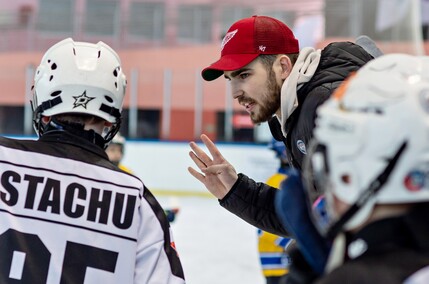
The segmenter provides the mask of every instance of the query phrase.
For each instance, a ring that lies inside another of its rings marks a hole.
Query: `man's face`
[[[275,73],[272,68],[268,69],[257,59],[239,70],[224,72],[225,77],[231,82],[233,98],[238,100],[238,101],[246,110],[250,115],[251,120],[255,124],[267,121],[276,113],[280,107],[281,80],[278,80]]]

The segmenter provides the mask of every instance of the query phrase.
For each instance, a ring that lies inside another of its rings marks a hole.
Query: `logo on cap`
[[[238,31],[238,29],[235,30],[230,32],[229,32],[226,34],[222,41],[221,47],[221,51],[223,50],[225,46],[235,35]]]

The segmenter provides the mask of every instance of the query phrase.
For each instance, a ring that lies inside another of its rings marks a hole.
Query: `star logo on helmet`
[[[78,96],[73,96],[73,97],[75,100],[73,107],[74,108],[76,108],[80,106],[86,109],[87,108],[87,104],[92,100],[96,98],[94,97],[88,97],[86,94],[86,90],[85,90],[82,95]]]

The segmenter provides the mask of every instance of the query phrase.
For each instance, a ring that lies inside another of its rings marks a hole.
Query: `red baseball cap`
[[[250,63],[261,54],[290,54],[299,52],[299,44],[293,33],[287,25],[280,21],[270,17],[257,15],[240,20],[234,23],[229,29],[222,41],[221,50],[221,58],[209,66],[202,70],[202,78],[207,81],[211,81],[222,75],[224,71],[230,71],[239,69]]]

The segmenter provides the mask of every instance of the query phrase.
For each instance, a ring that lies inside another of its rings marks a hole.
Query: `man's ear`
[[[279,59],[280,65],[282,69],[281,74],[281,79],[284,80],[288,77],[292,70],[293,66],[291,61],[289,57],[285,55],[281,55]]]

